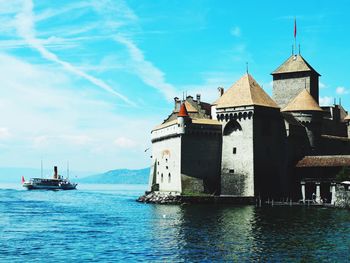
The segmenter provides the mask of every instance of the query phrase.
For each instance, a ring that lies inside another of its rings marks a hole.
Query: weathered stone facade
[[[194,99],[190,95],[183,101],[175,98],[174,110],[163,123],[152,131],[152,166],[148,191],[186,195],[205,194],[250,198],[258,197],[263,199],[283,197],[295,199],[301,199],[317,190],[320,195],[328,196],[324,199],[330,199],[328,191],[338,169],[321,170],[328,173],[312,173],[298,165],[303,158],[310,156],[337,155],[350,155],[350,118],[340,104],[321,108],[318,104],[318,79],[320,75],[299,55],[291,57],[273,73],[273,99],[268,96],[251,75],[246,74],[225,92],[220,88],[219,98],[212,104],[202,102],[199,95]],[[322,174],[323,178],[313,178],[318,174]],[[304,181],[303,188],[299,186]]]

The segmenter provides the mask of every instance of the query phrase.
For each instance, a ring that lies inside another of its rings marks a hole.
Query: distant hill
[[[146,169],[133,170],[125,169],[121,169],[113,170],[100,174],[93,175],[78,179],[77,181],[81,183],[85,183],[106,184],[147,184],[148,182],[149,175],[150,171],[150,168],[144,168]]]

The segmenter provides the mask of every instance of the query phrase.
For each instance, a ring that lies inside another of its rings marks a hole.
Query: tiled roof
[[[312,71],[320,75],[320,74],[316,72],[306,60],[300,55],[293,55],[290,57],[280,66],[273,72],[271,74],[273,75],[283,73],[302,72],[308,71]]]
[[[297,163],[296,167],[337,167],[350,166],[350,155],[335,155],[331,156],[306,156],[301,160]]]
[[[323,111],[311,95],[306,89],[303,89],[293,100],[288,103],[286,107],[281,110],[282,112],[286,112],[311,111],[318,111],[323,112]]]
[[[178,112],[178,117],[187,117],[189,116],[186,108],[185,103],[182,103],[180,107],[179,114]]]
[[[220,108],[235,107],[256,105],[275,108],[279,107],[259,85],[250,74],[246,74],[236,82],[216,101],[213,104]]]

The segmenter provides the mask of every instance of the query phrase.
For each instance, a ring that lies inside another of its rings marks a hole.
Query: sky
[[[249,72],[268,93],[272,95],[272,72],[290,56],[294,38],[294,17],[297,22],[297,42],[301,47],[301,55],[322,75],[320,79],[320,104],[329,105],[340,98],[344,107],[350,111],[350,77],[348,63],[350,55],[350,24],[349,7],[347,1],[268,1],[161,0],[143,1],[96,0],[66,1],[0,0],[0,167],[40,167],[40,159],[49,167],[54,165],[65,166],[68,160],[73,170],[97,172],[121,168],[135,169],[150,166],[150,129],[160,123],[172,112],[174,96],[182,97],[183,92],[193,96],[200,92],[203,101],[213,102],[217,95],[217,87],[222,86],[227,88],[244,74],[248,62]]]

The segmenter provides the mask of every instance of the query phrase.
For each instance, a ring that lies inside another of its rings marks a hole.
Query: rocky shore
[[[152,192],[146,192],[145,195],[141,196],[136,200],[139,202],[145,203],[164,204],[180,204],[182,203],[181,196],[179,195],[174,194],[170,193]]]

